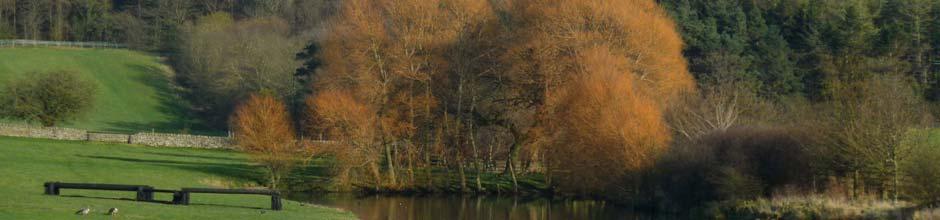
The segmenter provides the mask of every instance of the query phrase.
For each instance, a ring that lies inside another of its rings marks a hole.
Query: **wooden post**
[[[279,195],[280,194],[275,192],[275,193],[272,194],[271,199],[271,209],[274,210],[278,210],[276,211],[282,210],[282,205],[281,200]]]
[[[183,205],[189,205],[190,199],[190,193],[188,192],[183,191],[182,193],[181,191],[181,200],[180,204]]]
[[[55,182],[48,182],[44,184],[45,186],[45,194],[48,195],[59,195],[59,190]]]
[[[137,187],[136,190],[136,200],[139,201],[147,201],[145,192],[143,187]]]

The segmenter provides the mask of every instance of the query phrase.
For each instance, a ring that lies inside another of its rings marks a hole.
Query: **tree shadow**
[[[251,209],[264,210],[268,210],[269,208],[258,207],[246,206],[233,205],[219,204],[198,203],[192,203],[192,202],[188,205],[193,206],[203,206],[220,207],[239,208]]]
[[[167,133],[181,133],[223,136],[225,132],[210,128],[203,121],[198,119],[193,112],[190,105],[186,100],[181,89],[173,87],[171,79],[165,73],[162,69],[152,65],[128,64],[128,68],[134,71],[144,73],[138,74],[132,79],[152,88],[157,92],[156,97],[158,102],[157,111],[173,118],[167,121],[151,122],[112,122],[108,123],[115,131],[130,132],[138,132],[149,131]]]
[[[94,159],[109,160],[136,163],[140,163],[173,168],[182,170],[193,171],[224,176],[236,179],[240,179],[258,182],[263,180],[263,174],[257,166],[247,165],[248,164],[226,163],[190,162],[171,160],[154,160],[131,158],[107,156],[99,156],[77,155],[75,156]]]
[[[148,152],[143,152],[146,154],[161,156],[182,157],[186,158],[205,159],[215,160],[236,161],[240,161],[239,159],[235,158],[227,157],[215,156],[193,155],[184,154],[172,153],[149,152]]]
[[[161,204],[170,205],[176,205],[171,201],[152,200],[148,201],[139,201],[134,199],[128,198],[101,197],[93,196],[71,195],[60,195],[61,197],[78,198],[84,199],[103,200],[123,201],[134,202],[141,202]],[[220,204],[198,203],[191,203],[187,206],[198,206],[219,207],[238,208],[251,209],[262,210],[266,210],[269,208],[259,207],[246,206],[232,205]]]
[[[301,163],[286,176],[283,180],[289,192],[326,192],[332,183],[333,180],[331,176],[332,171],[328,161],[324,161],[321,159],[316,159],[305,164]]]
[[[139,201],[135,199],[127,198],[106,197],[92,196],[75,195],[69,194],[71,195],[60,195],[61,197],[78,198],[86,199],[107,200],[125,201],[138,202],[156,203],[161,204],[173,204],[172,201],[151,200],[149,201]]]

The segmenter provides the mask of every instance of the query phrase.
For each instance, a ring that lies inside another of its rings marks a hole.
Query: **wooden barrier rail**
[[[282,210],[282,204],[279,192],[273,190],[261,189],[232,189],[210,188],[183,188],[179,190],[156,189],[152,186],[142,185],[103,184],[97,183],[74,183],[52,182],[46,182],[44,185],[46,195],[59,195],[62,188],[63,189],[108,190],[117,191],[132,191],[136,192],[136,201],[154,201],[154,193],[173,193],[173,204],[182,205],[190,205],[190,194],[195,193],[224,194],[243,194],[266,195],[271,197],[271,210]]]
[[[183,188],[177,193],[179,194],[174,194],[174,204],[188,205],[190,202],[190,194],[195,193],[222,194],[245,194],[266,195],[271,197],[271,210],[282,210],[282,206],[279,192],[271,190],[261,189],[231,189],[209,188]]]
[[[149,201],[153,200],[153,187],[144,185],[132,185],[110,184],[88,183],[71,183],[51,182],[47,182],[44,184],[45,188],[45,194],[50,195],[59,195],[61,189],[74,189],[97,190],[124,191],[132,191],[136,192],[136,201]]]

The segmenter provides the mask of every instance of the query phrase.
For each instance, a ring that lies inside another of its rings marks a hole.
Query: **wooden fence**
[[[87,48],[127,48],[127,46],[123,44],[103,42],[82,42],[60,41],[49,41],[27,40],[0,40],[0,48],[34,47],[64,47]]]

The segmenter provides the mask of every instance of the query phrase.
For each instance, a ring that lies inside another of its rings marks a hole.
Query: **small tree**
[[[300,161],[304,158],[302,146],[296,141],[294,128],[285,106],[282,102],[269,95],[251,95],[248,100],[237,108],[231,122],[238,146],[244,151],[250,154],[252,160],[260,162],[267,170],[270,189],[277,189],[277,183]]]
[[[901,176],[900,165],[910,159],[913,153],[911,144],[904,141],[912,132],[925,127],[927,120],[926,108],[922,100],[904,77],[894,75],[872,76],[856,82],[831,82],[832,98],[822,106],[821,122],[825,136],[822,143],[828,146],[829,154],[834,156],[836,167],[847,172],[852,172],[857,181],[863,181],[882,190],[884,197],[891,196],[897,201]],[[859,180],[859,174],[867,176],[866,180]]]
[[[72,119],[91,109],[94,103],[97,87],[94,83],[81,79],[75,72],[67,71],[55,71],[46,73],[36,73],[37,76],[23,79],[10,83],[4,90],[3,96],[4,108],[3,115],[13,118],[39,122],[44,126],[54,126],[59,123]]]

